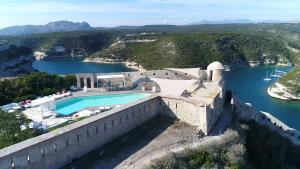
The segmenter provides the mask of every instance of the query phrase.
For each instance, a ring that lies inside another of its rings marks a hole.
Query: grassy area
[[[298,66],[296,67],[286,75],[279,79],[278,82],[279,83],[285,86],[286,86],[290,93],[294,94],[295,95],[299,94],[300,92],[300,66]]]

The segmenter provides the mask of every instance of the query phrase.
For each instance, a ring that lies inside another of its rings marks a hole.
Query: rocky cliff
[[[0,77],[8,77],[15,76],[21,74],[25,74],[35,71],[32,67],[32,62],[35,60],[33,54],[32,55],[32,50],[26,47],[22,46],[18,47],[13,45],[7,50],[1,51],[0,54]]]

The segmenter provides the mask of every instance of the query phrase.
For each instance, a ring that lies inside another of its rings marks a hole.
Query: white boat
[[[269,76],[268,72],[267,70],[267,75],[264,79],[264,81],[271,81],[272,80]]]
[[[279,78],[283,76],[279,74],[275,71],[277,70],[273,71],[274,73],[269,76],[277,78]]]
[[[286,72],[278,70],[277,67],[277,65],[274,71],[273,70],[274,74],[271,74],[271,77],[274,77],[279,78],[286,74]]]
[[[285,71],[275,70],[275,73],[281,75],[285,75],[287,73]]]

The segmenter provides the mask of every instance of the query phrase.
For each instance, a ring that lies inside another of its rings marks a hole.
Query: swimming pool
[[[130,103],[146,97],[150,95],[151,94],[139,93],[128,93],[124,94],[112,94],[106,95],[90,96],[76,97],[61,101],[60,101],[56,103],[56,108],[55,112],[59,113],[61,115],[66,116],[72,114],[77,111],[79,111],[86,108],[92,107],[103,106],[107,106],[120,105]]]

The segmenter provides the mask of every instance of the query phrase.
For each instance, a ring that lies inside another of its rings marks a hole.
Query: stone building
[[[219,118],[222,114],[223,100],[223,88],[224,84],[223,77],[223,72],[224,66],[220,63],[216,62],[209,66],[207,71],[196,68],[190,69],[175,69],[171,68],[162,70],[156,70],[141,72],[126,72],[106,74],[77,74],[77,85],[81,88],[87,88],[90,90],[89,94],[99,94],[97,88],[105,89],[102,87],[110,84],[111,90],[115,86],[120,87],[124,86],[129,89],[144,90],[157,88],[149,92],[156,92],[150,96],[136,102],[118,107],[113,109],[90,117],[73,124],[57,129],[53,131],[0,150],[0,169],[7,169],[14,168],[33,169],[37,168],[52,169],[59,168],[71,162],[73,159],[78,158],[102,146],[119,137],[158,115],[162,115],[178,119],[195,127],[206,135],[210,133]]]
[[[222,80],[224,70],[225,70],[224,66],[219,62],[214,62],[210,64],[209,64],[207,68],[207,79],[214,82],[217,82]]]

